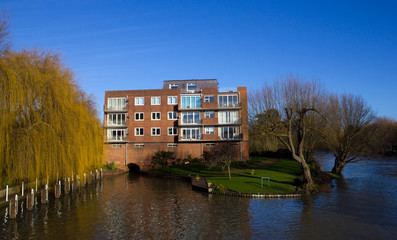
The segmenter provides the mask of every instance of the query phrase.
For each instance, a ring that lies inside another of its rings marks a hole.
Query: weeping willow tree
[[[15,52],[7,50],[0,57],[0,109],[0,178],[1,182],[15,183],[23,180],[30,181],[36,178],[54,180],[57,176],[62,177],[70,176],[77,174],[81,176],[84,172],[101,166],[103,158],[103,131],[99,121],[96,117],[92,102],[78,86],[71,71],[64,67],[59,57],[51,53],[35,50]]]

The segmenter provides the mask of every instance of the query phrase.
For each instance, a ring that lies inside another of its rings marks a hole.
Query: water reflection
[[[50,198],[48,204],[37,203],[33,211],[22,210],[16,220],[9,220],[7,216],[7,208],[0,209],[0,218],[4,220],[0,227],[0,237],[4,239],[179,239],[296,239],[396,238],[395,230],[397,226],[396,180],[397,160],[384,161],[370,160],[365,162],[360,162],[353,166],[347,166],[343,177],[333,182],[334,187],[328,192],[309,197],[293,199],[251,199],[213,195],[192,191],[190,183],[174,179],[151,178],[126,174],[107,178],[95,184],[72,191],[58,199]]]

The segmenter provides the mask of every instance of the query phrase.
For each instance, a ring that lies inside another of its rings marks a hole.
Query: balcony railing
[[[126,141],[126,137],[108,137],[107,140],[109,142],[119,142]]]
[[[105,112],[125,112],[127,111],[127,107],[126,106],[120,107],[109,107],[105,106],[104,109]]]
[[[128,126],[127,125],[126,122],[124,122],[120,124],[113,124],[105,123],[104,127],[107,128],[115,128],[119,127],[123,128]]]
[[[232,103],[234,104],[229,104],[225,105],[227,104],[223,105],[222,103],[222,105],[218,105],[219,108],[239,108],[241,107],[241,103]]]

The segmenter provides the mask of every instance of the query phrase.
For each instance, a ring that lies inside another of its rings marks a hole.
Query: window
[[[181,139],[184,140],[200,140],[201,138],[201,128],[189,128],[185,127],[187,128],[181,128],[182,133],[181,135]]]
[[[161,120],[161,113],[159,112],[152,112],[152,118],[150,119],[155,120]]]
[[[168,135],[177,135],[178,133],[178,131],[176,130],[179,130],[175,127],[168,127]]]
[[[205,127],[205,134],[214,134],[215,132],[215,127]]]
[[[141,128],[135,128],[135,136],[144,136],[144,128],[140,127]]]
[[[168,120],[177,120],[177,112],[168,112]]]
[[[238,101],[238,96],[236,95],[221,95],[220,97],[219,95],[218,103],[219,107],[237,107],[239,106]]]
[[[214,96],[205,96],[204,98],[204,102],[214,102]]]
[[[161,97],[151,97],[151,105],[160,105],[161,103]]]
[[[135,105],[144,105],[144,97],[135,97]]]
[[[169,84],[169,89],[177,89],[178,88],[178,84]]]
[[[144,146],[144,144],[134,144],[134,147],[137,148],[143,148]]]
[[[177,103],[177,96],[169,96],[168,99],[168,105],[176,105]]]
[[[239,128],[240,127],[220,127],[219,126],[218,135],[220,139],[240,139]]]
[[[201,123],[201,119],[200,112],[182,112],[182,124],[196,124]]]
[[[201,106],[200,100],[200,96],[183,96],[181,97],[182,103],[182,108],[200,108]]]
[[[144,113],[142,112],[136,112],[135,115],[135,119],[136,121],[140,121],[144,120]]]
[[[167,147],[177,147],[177,144],[175,143],[169,143],[168,142]]]
[[[108,123],[107,121],[108,126],[122,126],[126,124],[126,114],[122,113],[118,113],[120,114],[108,114]]]
[[[205,118],[214,118],[215,116],[214,111],[205,111]]]
[[[151,129],[151,135],[154,136],[160,136],[161,132],[160,127],[154,127],[152,128]]]
[[[124,141],[125,139],[126,133],[125,129],[108,129],[107,132],[107,140],[110,141]]]
[[[108,98],[108,109],[111,110],[125,110],[126,108],[126,98]]]
[[[187,86],[187,91],[192,92],[194,92],[196,89],[196,84],[194,83],[188,83]]]
[[[206,142],[205,147],[215,147],[215,143],[207,143]]]
[[[238,111],[219,111],[218,114],[218,123],[237,123],[239,122]]]
[[[121,144],[112,144],[112,148],[121,148]]]

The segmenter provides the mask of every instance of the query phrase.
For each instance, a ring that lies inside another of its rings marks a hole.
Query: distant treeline
[[[78,86],[71,71],[65,67],[58,56],[41,50],[28,50],[14,51],[10,49],[7,40],[7,24],[4,18],[0,18],[0,87],[1,91],[0,98],[0,181],[2,185],[16,183],[22,181],[32,181],[36,178],[53,180],[57,177],[64,177],[79,174],[101,166],[103,161],[103,132],[100,122],[96,117],[97,113],[92,100]]]

